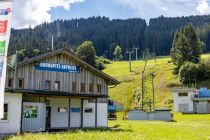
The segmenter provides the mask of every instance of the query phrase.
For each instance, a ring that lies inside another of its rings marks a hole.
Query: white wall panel
[[[46,99],[50,101],[51,111],[51,128],[57,128],[55,129],[63,128],[67,128],[68,126],[68,120],[69,102],[69,98],[48,98]],[[58,108],[67,108],[67,112],[58,112]]]
[[[108,110],[107,103],[98,103],[97,110],[98,111],[97,114],[97,126],[100,127],[107,127],[108,125]]]
[[[80,112],[72,112],[71,109],[69,110],[71,111],[70,114],[70,127],[80,127],[81,125],[81,99],[71,98],[71,106],[70,104],[71,108],[79,108],[80,110]]]
[[[8,108],[8,120],[6,121],[1,121],[0,119],[0,132],[1,134],[8,133],[16,133],[20,132],[21,113],[22,98],[22,94],[17,94],[11,93],[13,94],[7,93],[5,93],[5,101],[3,102],[8,103],[9,107]]]

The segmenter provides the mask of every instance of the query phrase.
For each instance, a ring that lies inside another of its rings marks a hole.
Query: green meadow
[[[149,121],[131,121],[125,120],[109,121],[109,129],[92,129],[84,130],[86,129],[78,130],[72,130],[60,132],[48,133],[39,133],[33,134],[31,133],[14,136],[5,139],[10,140],[210,140],[210,115],[198,115],[192,114],[194,115],[189,115],[175,114],[173,122]]]

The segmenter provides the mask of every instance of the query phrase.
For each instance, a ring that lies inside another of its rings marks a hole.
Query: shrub
[[[98,57],[97,56],[98,61],[99,61],[105,64],[111,64],[111,61],[109,59],[105,58],[102,56]]]
[[[180,81],[184,84],[192,84],[200,81],[204,79],[205,77],[206,65],[203,63],[196,64],[189,62],[188,62],[183,65],[181,67],[179,71]]]
[[[102,70],[106,68],[105,67],[104,63],[99,60],[96,60],[96,67],[98,70]]]
[[[111,61],[110,60],[105,58],[101,56],[100,57],[96,57],[96,67],[97,69],[102,70],[106,68],[105,65],[106,64],[111,64]]]

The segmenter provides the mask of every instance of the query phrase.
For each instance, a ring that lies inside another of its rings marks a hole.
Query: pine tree
[[[91,65],[95,67],[96,67],[96,59],[95,61],[96,57],[96,54],[95,49],[93,45],[93,42],[91,41],[86,41],[84,42],[77,48],[76,55],[81,59]]]
[[[183,64],[187,62],[198,63],[200,62],[200,57],[201,51],[203,44],[200,40],[195,31],[195,28],[191,25],[193,24],[189,24],[178,31],[176,33],[174,37],[174,38],[171,51],[171,57],[173,62],[176,67],[175,70],[175,74],[178,74],[178,72],[180,68]]]
[[[122,50],[120,46],[118,44],[115,48],[114,54],[115,60],[117,60],[118,61],[123,59],[122,52]]]

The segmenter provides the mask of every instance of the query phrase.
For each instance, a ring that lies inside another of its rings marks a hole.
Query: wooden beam
[[[96,98],[95,101],[95,128],[97,128],[97,108],[98,102],[98,98]]]
[[[71,106],[71,98],[69,98],[69,103],[68,116],[68,128],[70,128],[70,124],[71,118],[70,116],[71,116],[70,112],[71,114],[71,108],[70,110]]]
[[[81,128],[83,128],[83,103],[84,99],[81,99]]]

